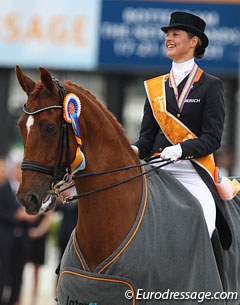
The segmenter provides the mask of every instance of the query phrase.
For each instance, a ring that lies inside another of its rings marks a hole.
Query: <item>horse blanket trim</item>
[[[142,197],[138,213],[134,223],[130,231],[126,237],[120,245],[108,258],[98,265],[96,269],[92,272],[97,273],[101,273],[117,259],[126,249],[132,241],[138,230],[140,226],[142,219],[143,219],[146,207],[148,195],[148,188],[146,176],[145,174],[143,177],[143,190]],[[84,271],[90,271],[90,270],[76,241],[76,237],[74,232],[72,240],[74,249]]]
[[[87,282],[88,287],[94,287],[93,292],[91,292],[91,303],[87,303],[90,301],[84,301],[84,304],[81,299],[77,304],[82,304],[87,305],[92,303],[95,304],[100,304],[95,302],[96,300],[94,299],[95,291],[97,291],[98,287],[104,286],[105,293],[109,294],[109,289],[116,300],[121,300],[122,296],[124,296],[125,291],[131,291],[131,297],[128,301],[126,298],[126,305],[135,305],[137,304],[135,291],[137,290],[135,284],[129,279],[123,277],[96,274],[93,277],[92,273],[81,271],[78,269],[71,267],[66,267],[68,268],[62,271],[59,277],[57,286],[56,290],[56,294],[58,297],[60,285],[64,285],[64,281],[70,284],[74,291],[74,287],[79,281],[83,282]],[[104,304],[108,305],[113,305],[112,300],[110,304],[105,301]],[[71,302],[70,291],[67,299]],[[106,300],[106,296],[104,299]],[[64,305],[66,304],[64,301]]]

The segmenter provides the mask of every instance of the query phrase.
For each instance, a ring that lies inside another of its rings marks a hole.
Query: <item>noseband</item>
[[[61,127],[61,131],[59,145],[60,149],[59,149],[55,165],[52,167],[46,166],[35,162],[29,161],[23,161],[21,165],[21,170],[29,170],[34,171],[52,176],[54,184],[62,180],[66,173],[66,169],[61,167],[61,163],[63,159],[64,150],[66,151],[68,167],[67,168],[67,174],[71,174],[71,163],[69,149],[68,126],[62,115]],[[52,109],[63,109],[63,106],[57,105],[52,105],[38,109],[34,111],[29,111],[26,107],[26,103],[23,107],[23,111],[28,115],[35,115],[41,112],[46,111]],[[59,97],[61,102],[63,101],[67,93],[66,89],[60,81],[53,77],[53,81],[56,85],[58,89]]]

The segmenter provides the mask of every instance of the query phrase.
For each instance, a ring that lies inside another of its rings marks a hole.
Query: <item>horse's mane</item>
[[[95,103],[98,107],[106,116],[112,125],[118,133],[118,137],[119,135],[121,137],[122,141],[126,146],[130,148],[131,143],[126,135],[124,130],[122,126],[118,121],[114,115],[105,107],[103,105],[100,101],[98,101],[95,95],[90,92],[90,91],[79,85],[68,80],[68,81],[63,82],[72,89],[78,92],[80,91],[89,101]],[[32,96],[37,97],[44,85],[40,82],[36,84],[34,89],[31,93]]]
[[[75,90],[80,91],[88,98],[88,100],[96,104],[107,117],[111,123],[112,125],[118,133],[118,136],[121,136],[123,144],[124,142],[126,146],[130,148],[131,143],[126,135],[124,130],[122,126],[118,121],[114,115],[105,107],[103,105],[96,97],[96,96],[91,93],[90,91],[79,85],[70,81],[66,81],[65,83],[69,86],[74,88]]]

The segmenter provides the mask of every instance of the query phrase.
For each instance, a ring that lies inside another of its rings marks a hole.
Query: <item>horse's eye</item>
[[[40,127],[41,133],[44,137],[47,136],[55,136],[58,130],[58,125],[53,123],[51,123],[46,120],[42,120],[40,123]]]
[[[57,124],[48,122],[49,121],[43,120],[40,122],[40,126],[41,134],[44,136],[52,136],[56,135],[56,134],[58,130]]]
[[[45,130],[48,135],[55,135],[57,131],[57,126],[54,124],[48,124],[47,123],[46,128]]]

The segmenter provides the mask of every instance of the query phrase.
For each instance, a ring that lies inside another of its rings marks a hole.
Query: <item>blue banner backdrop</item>
[[[161,30],[161,26],[168,25],[171,12],[176,11],[188,11],[196,14],[202,17],[207,23],[206,32],[209,38],[210,43],[205,54],[204,60],[201,60],[201,67],[208,71],[223,74],[237,75],[240,55],[240,4],[219,4],[172,2],[146,1],[121,1],[103,0],[100,27],[99,64],[100,68],[114,70],[134,70],[138,69],[151,71],[156,70],[168,71],[170,66],[170,60],[166,58],[164,45],[165,35]]]

